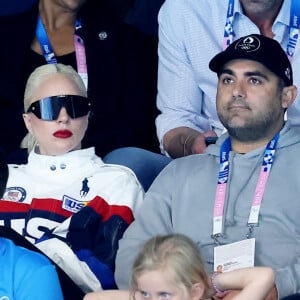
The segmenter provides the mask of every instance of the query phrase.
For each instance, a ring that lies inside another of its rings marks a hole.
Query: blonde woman
[[[83,81],[73,68],[60,64],[48,64],[37,68],[28,79],[25,93],[23,117],[30,136],[32,148],[27,165],[10,165],[7,187],[1,206],[0,221],[13,228],[31,241],[62,268],[84,292],[110,288],[114,288],[115,284],[113,275],[115,258],[119,240],[128,226],[133,221],[135,212],[142,200],[144,192],[132,171],[125,167],[105,164],[95,153],[94,148],[81,149],[81,142],[85,134],[89,120],[90,104]]]

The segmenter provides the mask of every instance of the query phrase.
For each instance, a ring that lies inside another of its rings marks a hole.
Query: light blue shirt
[[[16,246],[13,242],[5,238],[0,238],[0,264],[1,268],[0,275],[0,300],[63,300],[62,292],[59,283],[57,274],[54,267],[45,256],[28,250],[24,248]]]
[[[158,137],[162,147],[162,140],[165,133],[172,129],[183,126],[192,128],[201,132],[214,129],[219,136],[222,131],[223,127],[218,118],[216,111],[216,97],[217,75],[209,69],[208,64],[212,57],[223,50],[224,25],[226,21],[228,0],[166,0],[159,13],[159,44],[158,51],[159,57],[157,105],[161,113],[156,120]],[[288,42],[289,22],[291,0],[285,0],[279,13],[273,25],[274,38],[280,43],[285,51]],[[258,27],[247,17],[243,13],[239,0],[235,0],[233,27],[236,35],[235,39],[253,33],[259,33]],[[293,59],[294,84],[300,88],[300,41],[298,41]],[[300,125],[300,92],[295,102],[288,111],[288,117],[293,125]]]

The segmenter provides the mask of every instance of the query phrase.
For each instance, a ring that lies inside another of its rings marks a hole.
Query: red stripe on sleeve
[[[132,223],[134,219],[132,211],[128,206],[122,205],[110,205],[102,198],[98,196],[97,197],[88,203],[88,206],[94,209],[98,214],[102,216],[104,221],[106,221],[112,217],[113,215],[117,215],[121,217],[128,224]]]

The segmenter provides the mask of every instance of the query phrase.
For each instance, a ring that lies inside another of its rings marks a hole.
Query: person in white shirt
[[[159,60],[157,105],[161,112],[156,121],[157,131],[162,151],[174,158],[196,153],[203,153],[206,147],[205,137],[212,136],[219,136],[224,128],[217,115],[215,107],[216,101],[215,95],[217,84],[217,80],[213,73],[209,71],[208,62],[216,54],[227,47],[232,41],[249,34],[261,34],[277,40],[290,58],[294,72],[294,81],[296,86],[300,86],[300,56],[300,43],[297,36],[300,19],[300,2],[296,0],[226,0],[222,1],[214,0],[209,1],[189,0],[166,0],[159,13]],[[300,125],[300,95],[289,109],[287,115],[292,125]]]
[[[157,108],[161,111],[156,120],[156,127],[162,155],[136,148],[116,150],[109,154],[112,162],[118,162],[123,157],[134,156],[137,163],[132,168],[144,184],[148,188],[161,169],[167,165],[174,158],[204,152],[208,144],[214,141],[222,132],[224,128],[217,115],[215,107],[216,101],[215,96],[217,85],[217,80],[213,73],[209,71],[208,63],[211,58],[224,49],[233,41],[245,35],[258,33],[276,39],[289,56],[294,70],[294,84],[300,87],[300,43],[298,39],[298,30],[300,19],[300,0],[209,0],[166,0],[159,11],[159,41],[158,50],[159,58]],[[287,116],[292,125],[300,125],[300,96],[298,95],[294,104],[288,109]]]

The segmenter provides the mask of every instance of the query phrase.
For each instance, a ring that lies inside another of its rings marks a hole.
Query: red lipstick
[[[68,138],[72,136],[73,135],[71,131],[67,130],[61,130],[54,132],[53,135],[54,136],[57,138]]]

